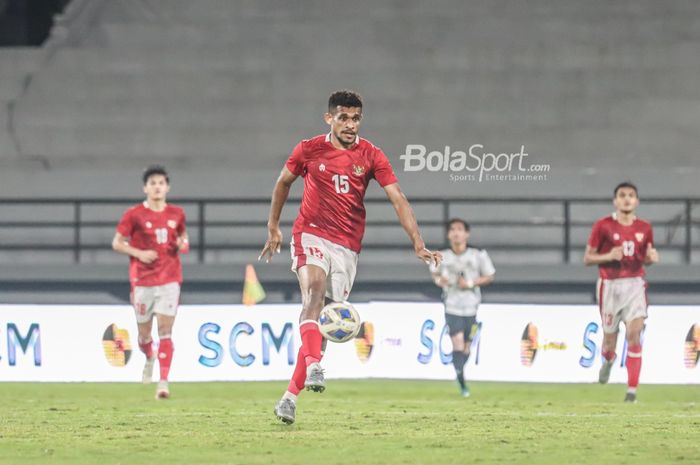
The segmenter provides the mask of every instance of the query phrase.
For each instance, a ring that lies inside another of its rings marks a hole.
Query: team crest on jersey
[[[168,227],[172,228],[170,229],[175,229],[177,224],[176,221],[172,220],[168,220],[167,223]]]
[[[614,240],[618,240],[620,239],[620,235],[618,233],[614,233],[613,238]]]
[[[149,221],[148,221],[145,223],[146,227],[147,228],[152,228],[152,223]]]
[[[364,175],[365,173],[365,167],[360,165],[353,165],[353,173],[354,175],[359,177]]]
[[[636,238],[638,242],[642,242],[642,241],[644,238],[644,234],[642,233],[635,233],[635,238]]]
[[[323,163],[319,165],[319,171],[324,172],[325,172],[326,168],[325,163],[324,165]]]

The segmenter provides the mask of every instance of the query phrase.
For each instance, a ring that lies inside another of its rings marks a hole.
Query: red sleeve
[[[374,163],[373,176],[382,187],[399,182],[388,159],[384,153],[379,149],[375,150]]]
[[[181,213],[181,219],[178,223],[177,231],[178,235],[178,236],[182,236],[186,231],[186,216],[184,210],[182,210]]]
[[[648,239],[648,244],[647,248],[651,247],[652,248],[654,247],[653,228],[650,224],[649,228]]]
[[[132,210],[127,210],[122,217],[118,224],[116,229],[118,233],[125,237],[131,237],[133,230],[133,219]]]
[[[286,166],[292,174],[299,176],[305,176],[305,160],[303,148],[303,142],[299,142],[295,147],[292,152],[286,163]]]
[[[597,250],[599,249],[601,241],[601,224],[599,220],[593,226],[591,233],[588,240],[588,244],[592,249]]]

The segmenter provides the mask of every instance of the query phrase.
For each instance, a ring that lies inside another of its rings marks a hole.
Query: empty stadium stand
[[[535,295],[536,283],[556,282],[559,276],[568,277],[571,287],[558,286],[560,299],[589,300],[592,271],[577,266],[591,221],[611,210],[607,200],[575,203],[576,198],[607,199],[618,180],[632,179],[640,186],[642,198],[655,198],[642,206],[641,214],[657,223],[657,241],[669,270],[671,295],[675,278],[693,276],[700,243],[696,181],[700,173],[696,145],[700,108],[697,50],[700,45],[700,4],[690,0],[565,1],[459,0],[331,3],[319,1],[135,0],[72,0],[43,47],[0,49],[0,250],[2,278],[0,300],[23,300],[29,294],[12,277],[17,265],[42,271],[47,284],[69,269],[73,285],[90,276],[97,282],[88,300],[101,300],[95,295],[123,295],[112,286],[125,274],[124,260],[107,250],[113,223],[125,204],[85,206],[81,211],[80,241],[86,245],[75,260],[75,228],[25,226],[34,221],[73,222],[74,205],[17,205],[8,199],[130,199],[139,193],[139,173],[146,164],[164,162],[173,172],[173,196],[188,199],[247,199],[267,197],[289,150],[300,139],[325,131],[321,118],[328,93],[338,87],[352,87],[363,93],[367,105],[363,134],[386,150],[410,198],[455,198],[447,213],[474,222],[474,242],[488,247],[497,264],[503,299]],[[207,221],[249,223],[207,227],[208,248],[202,257],[188,256],[190,270],[201,280],[200,295],[227,301],[234,298],[241,268],[264,238],[264,204],[207,206]],[[422,144],[429,150],[466,150],[474,143],[493,153],[514,152],[525,146],[529,162],[551,165],[545,182],[451,182],[446,172],[404,172],[400,156],[409,144]],[[414,266],[410,251],[380,247],[405,240],[397,224],[369,226],[359,288],[362,293],[395,295],[390,283],[420,282],[424,269]],[[429,243],[440,245],[445,212],[439,203],[415,205]],[[285,263],[271,267],[272,300],[294,297]],[[393,218],[389,204],[376,203],[368,211],[370,222]],[[63,250],[31,251],[34,243],[65,245]],[[381,200],[383,192],[374,186],[368,197]],[[190,223],[198,221],[197,205],[191,204]],[[545,198],[552,202],[519,202],[512,199]],[[295,209],[290,204],[284,215],[291,220]],[[425,288],[416,289],[419,295],[433,295]],[[291,195],[298,197],[302,187],[297,184]],[[568,240],[568,257],[560,250]],[[571,222],[566,236],[561,224]]]

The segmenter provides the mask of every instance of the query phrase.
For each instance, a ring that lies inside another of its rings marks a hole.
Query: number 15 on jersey
[[[333,182],[334,181],[336,193],[343,194],[348,193],[350,187],[347,175],[341,175],[335,174],[332,178]]]

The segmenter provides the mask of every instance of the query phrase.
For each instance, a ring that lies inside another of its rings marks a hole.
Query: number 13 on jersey
[[[348,193],[350,187],[347,175],[341,175],[335,174],[332,178],[333,182],[334,181],[336,193],[343,194]]]
[[[624,241],[623,243],[622,241],[623,255],[626,256],[634,256],[635,252],[635,243],[632,241]]]

